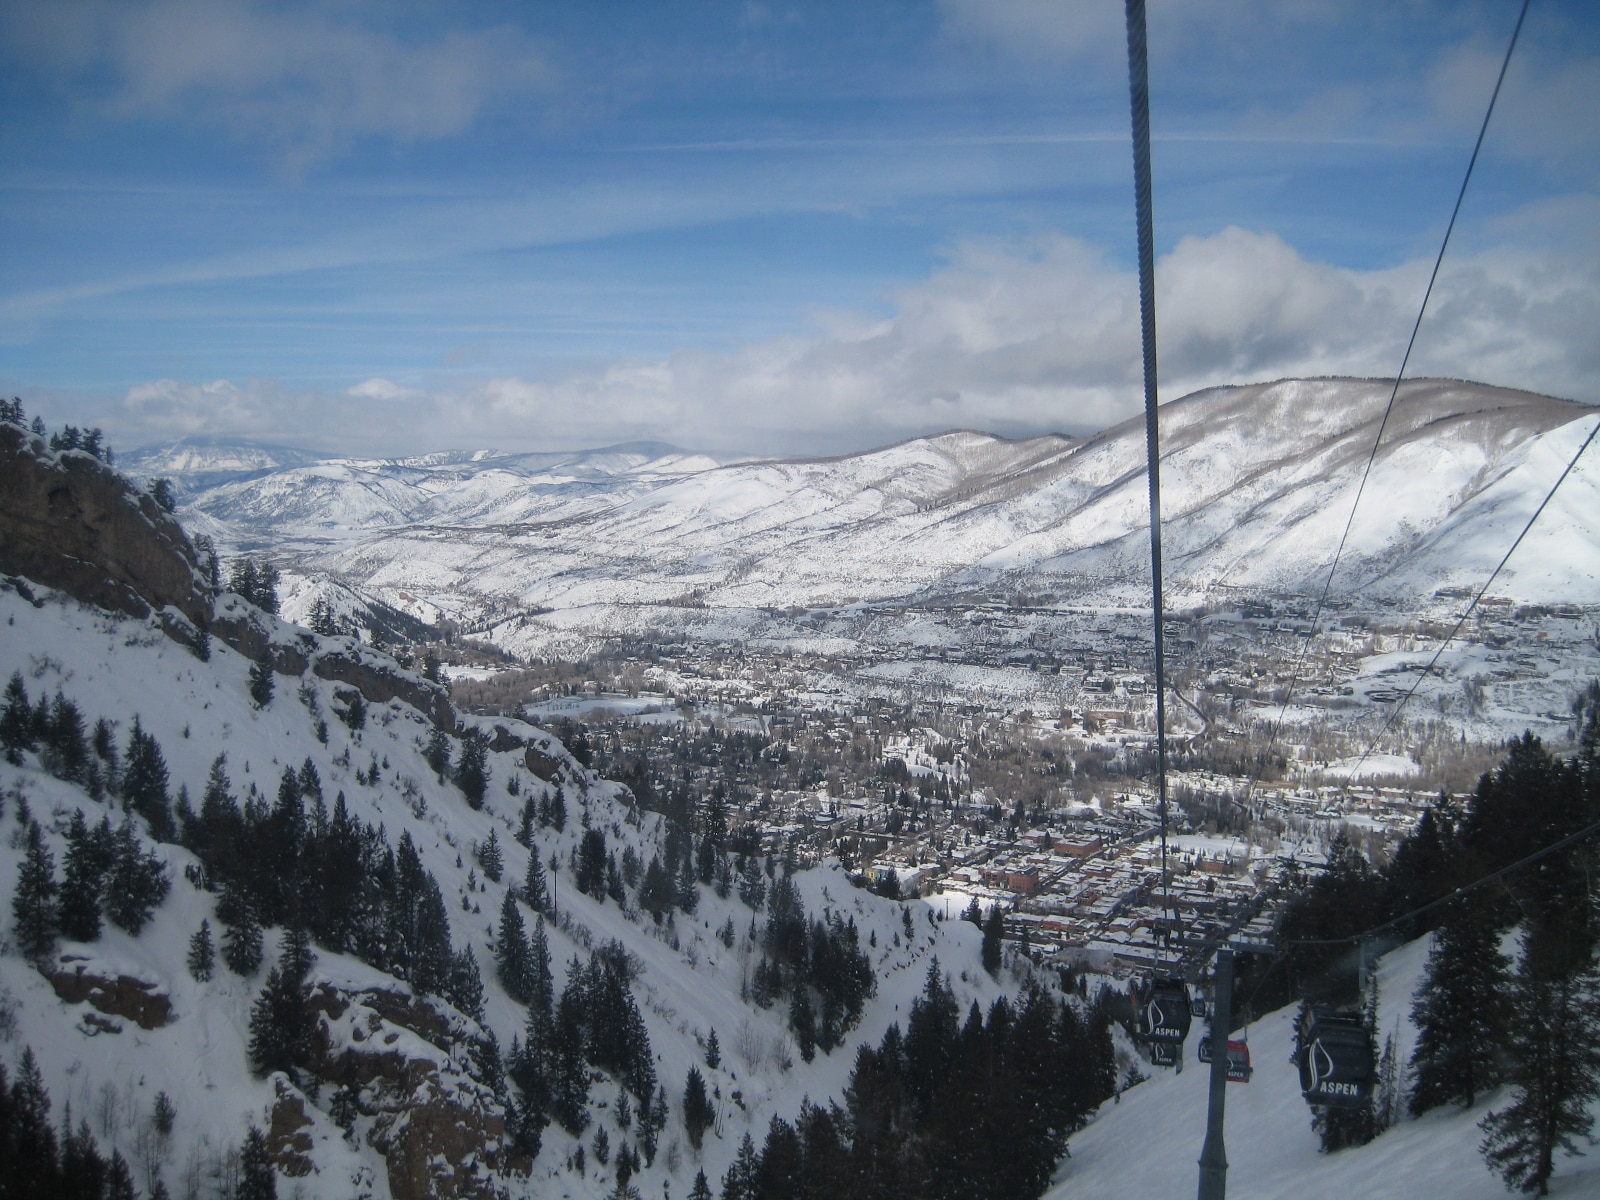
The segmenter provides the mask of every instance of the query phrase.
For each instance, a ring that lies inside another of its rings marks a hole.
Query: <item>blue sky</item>
[[[349,452],[398,453],[451,446],[566,447],[651,437],[724,454],[841,451],[958,425],[1012,433],[1093,430],[1137,411],[1139,397],[1123,15],[1115,0],[857,0],[853,3],[258,4],[234,0],[0,0],[0,221],[7,232],[0,284],[0,386],[54,419],[99,423],[124,447],[186,435],[242,436]],[[1394,371],[1516,13],[1516,3],[1152,0],[1150,26],[1163,393],[1291,375]],[[1591,3],[1535,0],[1416,358],[1416,369],[1600,400],[1600,22]]]

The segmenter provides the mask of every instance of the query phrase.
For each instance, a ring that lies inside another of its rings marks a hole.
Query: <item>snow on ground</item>
[[[1368,1146],[1321,1155],[1292,1063],[1294,1005],[1248,1026],[1254,1077],[1249,1084],[1228,1084],[1226,1102],[1227,1194],[1231,1200],[1502,1200],[1508,1194],[1500,1179],[1486,1169],[1477,1150],[1483,1136],[1477,1124],[1487,1112],[1509,1102],[1504,1089],[1470,1111],[1435,1111],[1418,1120],[1404,1120]],[[1198,1184],[1197,1163],[1205,1138],[1208,1069],[1197,1061],[1198,1024],[1185,1045],[1186,1062],[1181,1074],[1143,1065],[1154,1077],[1125,1093],[1118,1104],[1103,1107],[1094,1123],[1074,1137],[1046,1200],[1192,1196]],[[1380,987],[1379,1042],[1393,1033],[1402,1063],[1410,1057],[1415,1035],[1408,1013],[1425,964],[1428,942],[1425,938],[1390,953],[1376,968]],[[1600,1196],[1600,1160],[1561,1158],[1551,1194],[1562,1197]]]
[[[327,746],[313,737],[313,717],[292,679],[280,676],[272,704],[259,711],[247,699],[247,661],[218,641],[205,663],[165,637],[153,622],[114,617],[47,592],[38,608],[11,590],[0,590],[0,681],[20,670],[31,698],[60,690],[79,705],[89,726],[101,715],[115,722],[119,748],[136,713],[164,750],[174,794],[183,785],[197,802],[213,757],[224,751],[235,794],[275,795],[282,770],[311,758],[329,800],[342,791],[355,817],[385,827],[392,845],[407,830],[445,895],[455,946],[470,945],[484,974],[487,1022],[505,1049],[526,1018],[494,979],[492,937],[504,889],[523,879],[529,853],[513,839],[522,802],[546,788],[511,752],[490,755],[492,779],[484,810],[471,811],[455,788],[438,782],[421,755],[430,726],[404,703],[371,704],[366,728],[358,736],[333,717],[333,685],[307,676],[307,694],[327,717]],[[629,845],[647,861],[659,846],[660,818],[632,814],[616,786],[590,777],[569,788],[566,830],[538,830],[537,852],[562,864],[550,881],[568,926],[548,931],[557,987],[572,956],[614,937],[645,967],[634,989],[673,1111],[656,1162],[634,1179],[643,1195],[686,1194],[698,1168],[720,1181],[747,1131],[759,1143],[773,1114],[794,1118],[806,1096],[821,1103],[840,1096],[861,1041],[878,1042],[891,1022],[904,1022],[935,957],[949,975],[962,1012],[974,999],[986,1008],[1003,989],[978,967],[981,932],[965,921],[939,921],[927,906],[889,901],[854,888],[835,863],[799,873],[795,881],[810,914],[833,911],[855,921],[878,980],[859,1026],[834,1053],[804,1064],[786,1029],[786,1005],[763,1011],[740,998],[758,954],[750,938],[765,916],[703,887],[697,912],[658,927],[646,916],[572,893],[568,863],[586,824],[601,829],[618,855]],[[176,1020],[159,1030],[100,1033],[14,953],[0,954],[0,999],[17,1002],[17,1034],[0,1044],[0,1056],[14,1069],[25,1045],[35,1047],[58,1117],[66,1103],[93,1120],[108,1085],[118,1096],[101,1140],[132,1154],[135,1128],[160,1089],[171,1094],[180,1112],[165,1179],[175,1194],[186,1162],[237,1145],[249,1120],[264,1120],[270,1086],[250,1076],[245,1053],[245,1024],[267,968],[244,980],[221,968],[208,984],[193,982],[184,966],[188,938],[207,916],[219,936],[214,900],[184,878],[189,852],[161,846],[173,889],[140,939],[108,929],[87,953],[158,982],[172,994]],[[96,820],[111,809],[31,765],[0,767],[5,813],[0,819],[0,879],[14,880],[22,857],[15,796],[24,795],[61,868],[65,826],[74,807]],[[367,1189],[378,1200],[388,1194],[384,1165],[372,1149],[346,1145],[324,1115],[316,1117],[318,1174],[295,1182],[298,1196],[338,1200]],[[613,1189],[608,1168],[578,1176],[561,1168],[578,1142],[551,1126],[528,1186],[535,1195],[602,1197]],[[714,1090],[717,1122],[698,1155],[688,1146],[679,1117],[685,1075],[698,1065]],[[468,890],[474,847],[496,829],[506,863],[503,881]],[[318,952],[314,974],[365,977],[372,971],[352,959]],[[705,1067],[702,1040],[715,1028],[724,1053],[720,1068]],[[617,1087],[605,1083],[591,1093],[596,1105],[613,1103]],[[264,943],[269,964],[277,953],[278,930],[267,930]],[[731,919],[734,945],[725,946],[716,933]],[[377,760],[376,785],[354,778]],[[523,736],[546,742],[548,736],[530,725]],[[576,770],[557,743],[547,751]]]
[[[1322,774],[1341,779],[1368,778],[1391,776],[1413,776],[1421,773],[1421,768],[1410,756],[1384,753],[1375,753],[1365,756],[1353,756],[1334,761],[1320,768]]]

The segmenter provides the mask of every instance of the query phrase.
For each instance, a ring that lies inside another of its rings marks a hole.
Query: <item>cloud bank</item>
[[[1094,431],[1136,414],[1142,405],[1134,276],[1082,241],[1055,235],[1026,242],[972,242],[961,247],[938,272],[895,296],[890,316],[821,313],[811,331],[717,352],[687,349],[654,361],[629,361],[552,382],[504,376],[450,387],[373,377],[339,392],[292,391],[270,381],[196,383],[164,380],[134,387],[105,421],[124,445],[191,433],[299,440],[349,452],[400,453],[453,446],[568,447],[650,438],[720,453],[778,454],[841,451],[957,426],[1011,433]],[[1357,271],[1312,261],[1275,235],[1236,228],[1183,240],[1158,263],[1158,320],[1163,400],[1207,386],[1311,375],[1389,376],[1398,367],[1431,264],[1420,260],[1386,270]],[[1600,350],[1591,333],[1600,323],[1600,257],[1564,242],[1541,253],[1502,250],[1450,261],[1436,288],[1408,374],[1462,377],[1600,402]]]

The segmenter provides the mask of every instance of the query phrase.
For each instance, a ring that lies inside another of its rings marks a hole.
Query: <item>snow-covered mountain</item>
[[[339,460],[298,466],[196,492],[185,516],[226,544],[272,545],[296,557],[301,570],[324,572],[401,608],[424,604],[482,626],[532,610],[556,610],[549,622],[598,629],[626,627],[631,613],[668,606],[753,611],[869,602],[895,605],[965,591],[1006,588],[1088,603],[1140,602],[1148,586],[1144,430],[1135,419],[1086,440],[1052,436],[1017,441],[961,430],[841,458],[722,464],[652,446],[573,456],[460,455],[377,462]],[[1391,384],[1380,380],[1318,379],[1204,390],[1162,406],[1164,545],[1168,592],[1174,604],[1198,603],[1236,589],[1290,593],[1319,591],[1377,438]],[[1522,392],[1453,381],[1419,380],[1403,384],[1370,470],[1334,588],[1421,604],[1437,591],[1482,583],[1596,422],[1593,408]],[[1600,463],[1582,460],[1500,579],[1496,590],[1526,601],[1600,602]]]
[[[0,426],[0,680],[6,680],[6,756],[0,759],[0,870],[9,904],[0,955],[0,1062],[16,1080],[30,1051],[57,1122],[65,1110],[93,1125],[90,1141],[131,1163],[143,1195],[160,1179],[170,1195],[233,1195],[247,1127],[262,1129],[283,1196],[404,1200],[618,1194],[618,1153],[645,1145],[641,1117],[621,1117],[621,1080],[582,1066],[586,1101],[578,1135],[550,1124],[534,1157],[513,1145],[508,1094],[495,1059],[531,1026],[495,968],[505,906],[546,932],[557,989],[570,961],[604,958],[633,998],[662,1100],[658,1141],[634,1170],[635,1194],[688,1194],[699,1171],[719,1182],[748,1133],[759,1146],[772,1119],[842,1094],[859,1041],[876,1042],[907,1013],[937,959],[961,1011],[1019,990],[1022,977],[994,979],[979,966],[980,929],[858,889],[833,860],[792,876],[799,903],[812,918],[848,929],[874,980],[847,1042],[811,1057],[794,1042],[787,1004],[750,1000],[751,975],[762,962],[761,898],[683,878],[659,921],[634,902],[638,869],[666,850],[667,820],[585,768],[550,733],[515,720],[459,715],[442,692],[348,637],[316,637],[224,593],[213,606],[182,533],[148,496],[78,450],[56,455],[14,425]],[[240,829],[285,816],[293,836],[255,848],[271,856],[343,827],[380,852],[360,883],[369,896],[411,876],[425,897],[414,925],[374,924],[375,940],[311,950],[298,1009],[312,1022],[296,1077],[252,1069],[252,1022],[264,1006],[282,929],[267,929],[263,964],[196,970],[190,957],[203,921],[223,946],[254,910],[194,836],[173,837],[229,811]],[[108,919],[94,936],[76,941],[34,909],[47,944],[27,947],[17,897],[29,861],[60,890],[88,891],[83,872],[63,876],[77,816],[80,830],[108,823],[168,881],[137,931]],[[426,941],[472,955],[482,973],[481,1015],[453,1007],[457,979],[429,994],[382,959]],[[458,766],[472,736],[480,736],[488,782],[476,803],[428,760],[441,744]],[[162,800],[134,799],[132,747],[145,737],[158,749]],[[712,1111],[702,1146],[680,1118],[691,1068],[703,1077]],[[578,890],[575,868],[594,839],[623,896]],[[537,904],[521,887],[533,857],[550,864],[548,896]],[[746,872],[766,891],[761,857],[748,855]],[[162,1093],[176,1114],[162,1130],[157,1117]],[[501,859],[491,872],[485,847],[493,839]],[[121,764],[122,798],[106,789]],[[543,815],[560,797],[564,819]]]

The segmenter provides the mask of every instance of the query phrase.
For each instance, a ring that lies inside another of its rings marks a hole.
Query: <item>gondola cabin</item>
[[[1319,1008],[1313,1011],[1308,1027],[1302,1034],[1298,1060],[1303,1097],[1310,1104],[1341,1108],[1361,1108],[1370,1101],[1375,1073],[1375,1059],[1372,1036],[1361,1014]]]
[[[1231,1082],[1249,1082],[1253,1073],[1248,1041],[1231,1039],[1227,1043],[1227,1062],[1226,1079]],[[1210,1036],[1206,1035],[1201,1040],[1198,1047],[1198,1055],[1200,1063],[1209,1064],[1212,1060],[1212,1049]]]
[[[1181,980],[1157,977],[1134,989],[1135,1036],[1142,1041],[1181,1045],[1186,1038],[1191,1022],[1191,1001],[1187,987]]]

